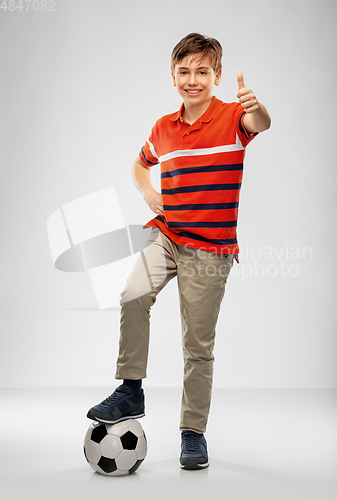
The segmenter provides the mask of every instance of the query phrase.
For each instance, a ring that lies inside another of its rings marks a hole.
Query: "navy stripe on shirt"
[[[206,191],[210,191],[233,190],[239,190],[241,187],[241,183],[231,183],[227,184],[215,184],[187,186],[177,188],[167,189],[161,189],[162,194],[172,195],[182,193]]]
[[[199,204],[192,204],[170,205],[165,205],[163,206],[164,210],[168,211],[199,210],[205,210],[228,209],[233,209],[238,208],[239,204],[239,202],[231,202],[227,203],[221,203]]]
[[[210,221],[212,222],[207,221],[185,222],[171,222],[171,221],[167,223],[169,228],[189,227],[204,228],[218,228],[225,227],[223,228],[237,227],[237,222],[236,220],[234,221]]]
[[[236,238],[223,240],[217,239],[210,239],[194,234],[186,232],[179,232],[178,234],[183,237],[196,240],[223,246],[228,245],[232,245],[237,244],[237,240]]]
[[[154,163],[147,159],[144,153],[143,148],[141,148],[141,152],[143,157],[145,161],[146,162],[152,165],[157,165],[158,163],[159,162],[155,163]]]
[[[179,236],[194,240],[203,241],[205,242],[223,246],[229,245],[233,245],[237,244],[237,238],[223,240],[217,239],[210,239],[191,233],[182,231],[177,233]],[[156,219],[163,223],[165,223],[163,217],[159,215],[154,218]]]
[[[251,139],[253,136],[257,135],[257,133],[251,134],[248,135],[242,123],[243,117],[246,113],[245,111],[240,115],[239,122],[239,130],[244,134],[247,139]]]
[[[161,178],[173,177],[179,175],[198,173],[204,173],[222,171],[239,171],[243,170],[243,163],[237,163],[239,164],[219,165],[202,166],[181,168],[170,171],[164,172],[161,174]]]

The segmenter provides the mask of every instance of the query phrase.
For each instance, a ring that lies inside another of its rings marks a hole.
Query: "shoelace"
[[[112,404],[116,403],[121,400],[124,396],[128,394],[128,393],[126,390],[120,389],[117,388],[114,392],[114,393],[107,397],[102,403],[103,405],[107,405],[108,406]]]
[[[183,435],[183,451],[186,452],[195,452],[199,451],[199,444],[200,436],[197,434],[190,431],[186,431]]]

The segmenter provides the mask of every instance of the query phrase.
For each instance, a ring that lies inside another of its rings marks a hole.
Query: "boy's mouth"
[[[200,90],[195,90],[189,89],[185,89],[185,93],[186,92],[190,95],[196,95],[200,93],[202,91]]]

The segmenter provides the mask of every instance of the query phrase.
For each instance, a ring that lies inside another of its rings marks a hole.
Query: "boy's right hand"
[[[146,202],[149,207],[155,214],[160,215],[164,215],[164,213],[161,194],[154,190],[151,193],[144,197],[145,202]]]

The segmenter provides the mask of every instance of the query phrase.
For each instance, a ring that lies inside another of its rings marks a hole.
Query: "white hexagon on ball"
[[[108,434],[114,435],[120,437],[129,430],[128,424],[128,420],[125,420],[112,425],[106,424],[106,427]]]
[[[89,441],[85,446],[85,450],[86,456],[87,456],[90,463],[97,464],[97,463],[101,457],[100,445],[92,441]]]
[[[124,471],[128,471],[136,464],[137,460],[137,456],[135,451],[133,450],[123,450],[115,459],[118,470]]]
[[[139,437],[136,449],[135,450],[137,457],[138,460],[144,460],[146,456],[147,452],[147,444],[145,436],[141,437]]]
[[[112,435],[108,435],[103,438],[99,445],[99,448],[102,456],[113,459],[117,457],[123,450],[123,448],[122,444],[120,440],[117,436]]]

